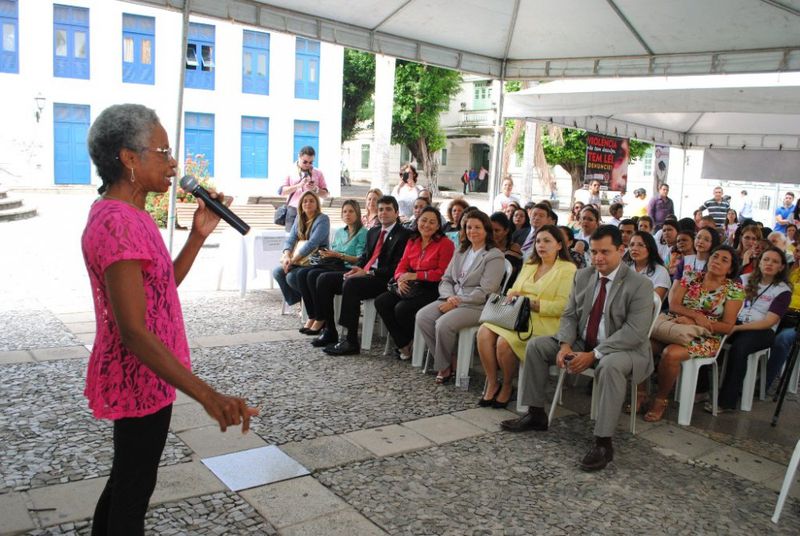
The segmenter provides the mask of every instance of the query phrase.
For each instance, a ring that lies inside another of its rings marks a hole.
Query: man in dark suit
[[[520,418],[501,422],[502,429],[514,432],[533,430],[543,431],[548,429],[548,417],[544,409],[549,367],[553,362],[573,375],[595,365],[595,389],[599,390],[598,412],[594,432],[596,445],[582,458],[581,469],[588,471],[602,470],[613,458],[612,437],[618,422],[630,375],[637,384],[651,374],[654,365],[648,336],[653,314],[654,293],[651,281],[621,262],[623,249],[620,229],[604,224],[591,236],[590,247],[594,265],[577,271],[568,303],[561,319],[559,331],[554,337],[544,336],[533,339],[527,344],[524,374],[522,403],[529,406],[529,412]]]
[[[326,353],[334,355],[345,355],[358,354],[360,350],[358,334],[358,325],[361,301],[374,298],[386,291],[387,287],[404,252],[405,246],[411,232],[400,224],[398,217],[398,202],[393,196],[383,196],[378,201],[378,219],[382,225],[374,227],[368,231],[365,251],[353,268],[342,276],[341,272],[332,272],[321,275],[316,288],[321,289],[319,299],[324,308],[325,327],[320,336],[312,341],[313,346],[323,347]],[[334,318],[333,299],[335,294],[342,294],[342,301],[339,324],[348,329],[347,337],[340,341],[338,335]]]
[[[545,203],[537,203],[528,209],[529,216],[531,224],[531,228],[525,228],[515,231],[512,237],[512,241],[520,245],[524,256],[528,257],[534,244],[536,230],[546,225],[557,225],[558,218],[554,211]]]

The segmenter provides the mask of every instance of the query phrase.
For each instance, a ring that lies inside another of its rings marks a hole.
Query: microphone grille
[[[191,191],[195,189],[198,184],[196,180],[193,176],[189,175],[185,175],[180,179],[179,183],[182,189],[186,191]]]

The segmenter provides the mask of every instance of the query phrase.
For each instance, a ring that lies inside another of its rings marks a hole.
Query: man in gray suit
[[[617,425],[625,396],[628,376],[632,375],[637,385],[653,371],[653,359],[648,337],[653,308],[653,286],[648,278],[636,272],[620,261],[624,252],[620,231],[615,226],[603,225],[591,236],[590,245],[594,266],[576,271],[572,291],[556,336],[537,337],[527,344],[524,374],[524,395],[521,403],[529,406],[529,412],[520,418],[504,421],[501,425],[506,431],[519,432],[529,430],[548,430],[548,418],[544,409],[549,367],[554,361],[561,368],[567,367],[567,373],[578,374],[592,366],[596,366],[594,389],[599,389],[599,408],[594,432],[596,443],[581,461],[581,468],[587,471],[602,470],[613,458],[612,436]]]

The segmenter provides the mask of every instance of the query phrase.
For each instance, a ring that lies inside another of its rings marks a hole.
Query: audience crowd
[[[629,208],[617,198],[604,216],[594,183],[588,203],[576,202],[561,227],[549,201],[522,205],[509,178],[493,205],[496,211],[488,215],[461,198],[452,199],[443,214],[431,204],[430,193],[416,186],[417,170],[406,164],[392,196],[373,188],[368,192],[363,213],[357,200],[344,201],[341,216],[344,226],[332,233],[316,193],[306,191],[299,199],[297,217],[286,240],[282,260],[273,273],[288,304],[302,302],[308,319],[299,331],[314,337],[310,343],[333,355],[359,354],[362,346],[358,337],[360,305],[367,300],[387,329],[398,360],[411,360],[416,336],[433,357],[436,384],[445,384],[455,377],[459,333],[466,328],[476,328],[477,351],[487,379],[478,406],[506,408],[520,367],[520,402],[530,408],[522,417],[501,423],[507,431],[548,430],[545,389],[551,364],[575,375],[594,367],[594,387],[599,393],[594,445],[580,462],[584,471],[600,470],[614,457],[611,440],[631,377],[638,385],[635,410],[652,422],[663,419],[684,360],[727,356],[726,372],[718,395],[719,411],[736,409],[750,354],[770,347],[766,381],[772,388],[786,363],[800,318],[800,250],[797,246],[798,211],[790,192],[777,212],[775,231],[733,210],[718,186],[691,218],[677,219],[666,183],[648,204]],[[697,402],[707,398],[708,385],[699,382]]]

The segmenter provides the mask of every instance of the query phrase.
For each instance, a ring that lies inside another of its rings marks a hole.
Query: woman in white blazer
[[[487,215],[477,210],[467,214],[465,236],[458,251],[454,255],[439,285],[439,299],[421,309],[416,316],[416,323],[425,340],[427,347],[434,352],[435,366],[439,372],[436,378],[437,385],[447,383],[453,376],[455,361],[455,353],[459,329],[478,325],[481,312],[490,294],[498,292],[504,275],[505,261],[503,253],[494,246],[492,225]]]

